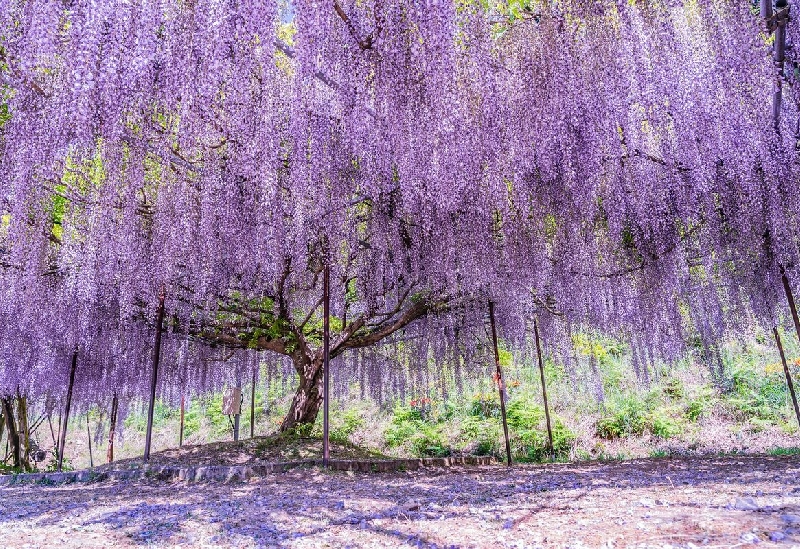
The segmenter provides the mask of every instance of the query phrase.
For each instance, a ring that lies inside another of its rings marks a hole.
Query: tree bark
[[[12,397],[2,398],[3,413],[5,420],[6,429],[11,451],[13,458],[13,465],[16,469],[21,467],[21,461],[20,442],[13,411]]]
[[[20,455],[22,469],[30,470],[30,427],[28,419],[27,398],[18,394],[17,399],[17,425],[20,441]]]
[[[323,357],[319,354],[311,358],[299,353],[292,357],[300,378],[299,386],[293,398],[289,411],[281,424],[280,431],[284,432],[303,424],[313,424],[322,405],[322,393]]]

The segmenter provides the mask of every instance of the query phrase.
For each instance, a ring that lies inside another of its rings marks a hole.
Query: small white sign
[[[236,387],[231,389],[226,390],[223,395],[222,412],[225,415],[235,415],[240,414],[242,395],[241,387]]]

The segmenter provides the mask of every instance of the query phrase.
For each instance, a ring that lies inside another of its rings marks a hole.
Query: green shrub
[[[146,411],[145,414],[136,412],[132,412],[125,418],[123,424],[125,430],[129,430],[138,432],[143,434],[146,430],[147,420]]]
[[[787,392],[785,380],[777,371],[765,375],[753,368],[740,367],[734,370],[732,378],[732,390],[725,402],[730,412],[739,420],[745,420],[756,419],[774,423],[780,419],[787,400]]]
[[[680,434],[683,430],[683,426],[680,421],[660,412],[655,412],[651,415],[650,422],[650,430],[653,435],[663,439],[667,439]]]
[[[568,458],[576,438],[574,433],[567,428],[560,419],[551,414],[551,425],[553,436],[553,447],[551,452],[546,427],[546,416],[543,407],[525,400],[519,399],[508,404],[507,417],[512,445],[512,450],[518,461],[542,461],[550,458],[563,459]]]
[[[158,427],[162,426],[170,419],[179,414],[179,410],[166,405],[161,400],[156,400],[154,407],[154,417],[153,421],[154,427]]]
[[[441,406],[438,417],[440,421],[447,421],[454,418],[458,412],[458,410],[454,404],[446,400]]]
[[[410,422],[404,422],[399,424],[393,424],[388,427],[384,433],[384,441],[388,447],[395,447],[403,445],[416,431],[416,426]]]
[[[411,421],[421,421],[422,417],[419,409],[418,408],[401,405],[398,405],[394,407],[392,422],[395,424]]]
[[[460,437],[462,442],[471,453],[475,455],[499,455],[501,448],[500,441],[502,437],[502,431],[499,421],[492,419],[483,419],[473,416],[469,416],[463,420],[461,424]]]
[[[763,431],[774,425],[774,421],[767,419],[762,419],[758,417],[751,417],[747,423],[750,431],[756,433]]]
[[[415,455],[426,457],[442,457],[450,455],[452,452],[450,448],[446,443],[441,432],[436,426],[421,424],[419,429],[411,436],[411,446]]]
[[[201,410],[196,406],[190,406],[188,410],[185,411],[184,420],[184,437],[187,438],[200,430],[202,417]]]
[[[685,415],[689,421],[694,422],[706,415],[708,408],[708,402],[704,399],[693,399],[687,405],[685,411]]]
[[[707,416],[718,400],[716,396],[716,392],[711,386],[703,386],[689,399],[685,406],[684,417],[691,422],[695,422],[704,417]]]
[[[330,430],[330,439],[340,442],[344,442],[348,441],[350,437],[357,429],[363,425],[363,419],[358,410],[352,409],[345,411],[339,423]]]
[[[655,436],[666,439],[680,434],[684,427],[682,422],[673,416],[665,409],[657,406],[657,399],[650,394],[646,397],[644,402],[633,397],[626,397],[610,408],[610,414],[598,420],[596,427],[596,435],[602,438],[609,439],[643,435],[647,431]]]
[[[469,407],[471,415],[485,419],[494,418],[499,418],[501,414],[499,396],[493,393],[477,393],[471,402]]]
[[[515,429],[520,429],[524,430],[534,428],[539,425],[545,416],[543,407],[529,403],[521,399],[519,399],[510,403],[507,410],[507,421],[510,428]]]
[[[517,431],[512,436],[512,445],[515,458],[519,461],[533,461],[537,462],[551,459],[563,460],[569,458],[576,437],[574,433],[566,427],[559,418],[552,418],[553,449],[549,449],[549,442],[546,427],[540,427]]]
[[[645,404],[631,396],[622,400],[615,406],[611,410],[611,414],[598,420],[596,427],[597,436],[602,438],[611,439],[635,435],[640,435],[644,433],[647,427],[647,410]]]
[[[44,470],[46,472],[54,472],[58,470],[58,452],[55,447],[51,450],[49,459],[46,464]],[[62,467],[62,471],[65,472],[73,471],[74,468],[70,459],[65,455],[63,458]]]
[[[681,380],[677,378],[671,378],[663,387],[663,394],[672,399],[677,400],[684,398],[685,393],[683,384]]]
[[[426,408],[418,406],[410,406],[399,405],[394,408],[391,424],[384,433],[384,441],[388,447],[398,447],[407,444],[414,455],[431,457],[442,457],[452,454],[451,449],[446,443],[440,427],[434,421],[430,413],[425,413]]]
[[[313,436],[315,429],[315,424],[309,423],[303,423],[297,425],[286,433],[289,436],[300,438],[308,438]]]

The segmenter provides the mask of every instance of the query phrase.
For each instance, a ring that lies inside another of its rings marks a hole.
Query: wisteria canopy
[[[74,350],[80,365],[75,397],[86,404],[110,399],[113,391],[132,399],[145,395],[159,293],[166,295],[161,395],[168,399],[212,389],[249,373],[260,349],[289,357],[300,376],[298,395],[283,427],[314,419],[318,408],[321,361],[321,270],[332,269],[332,352],[353,372],[379,357],[360,352],[404,338],[403,352],[464,365],[482,340],[486,302],[495,302],[501,334],[509,344],[522,344],[534,317],[554,347],[574,326],[620,336],[651,356],[675,359],[696,333],[707,348],[744,325],[774,326],[785,308],[780,271],[800,279],[800,195],[796,129],[800,86],[790,57],[779,129],[773,127],[771,101],[777,75],[763,18],[745,0],[545,0],[493,5],[467,0],[343,0],[334,2],[253,0],[3,0],[0,4],[0,72],[3,108],[0,135],[0,394],[21,391],[44,399],[63,394]],[[219,359],[238,349],[249,349],[232,369]]]

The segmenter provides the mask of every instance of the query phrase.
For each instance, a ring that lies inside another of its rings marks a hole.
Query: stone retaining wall
[[[0,487],[24,483],[58,484],[72,482],[85,482],[113,480],[152,479],[171,481],[199,481],[208,480],[228,482],[237,482],[303,467],[322,467],[322,459],[298,461],[267,463],[236,466],[212,466],[178,467],[145,465],[139,468],[123,470],[86,470],[57,473],[30,473],[0,476]],[[330,470],[361,472],[391,472],[407,470],[416,470],[422,467],[445,467],[465,465],[491,465],[494,461],[490,456],[465,456],[461,457],[427,458],[386,460],[330,460],[329,465]]]

